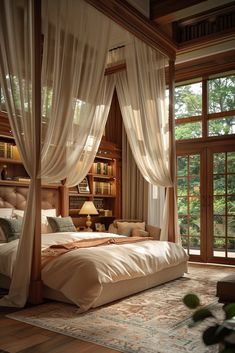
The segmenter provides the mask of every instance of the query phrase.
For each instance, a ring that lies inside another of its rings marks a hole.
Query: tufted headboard
[[[22,210],[25,209],[27,197],[28,190],[28,186],[18,185],[13,183],[10,185],[0,185],[0,208],[13,208]],[[43,186],[41,192],[41,209],[47,209],[56,208],[58,216],[60,213],[61,202],[60,187],[58,186]]]

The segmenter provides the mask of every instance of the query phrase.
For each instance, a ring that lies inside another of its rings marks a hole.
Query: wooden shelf
[[[9,163],[14,164],[18,164],[23,165],[22,161],[10,158],[6,158],[0,157],[0,163],[4,163],[9,164]]]
[[[31,180],[23,182],[12,180],[0,180],[0,185],[3,186],[27,186],[28,188],[30,181]],[[56,189],[62,185],[58,183],[59,184],[42,184],[42,187],[54,189]]]

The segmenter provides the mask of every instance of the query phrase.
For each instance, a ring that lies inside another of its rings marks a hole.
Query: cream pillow
[[[135,228],[142,230],[145,230],[145,222],[117,222],[118,234],[121,235],[131,236],[132,230]]]
[[[0,208],[0,217],[3,218],[12,218],[13,214],[13,208]]]
[[[146,231],[138,228],[134,228],[132,231],[131,236],[136,237],[149,237],[149,232]]]
[[[53,233],[53,231],[48,221],[47,216],[50,217],[56,217],[56,209],[42,209],[41,212],[41,233],[44,234]]]
[[[22,210],[14,209],[13,212],[13,216],[16,216],[16,218],[20,218],[19,219],[24,217],[24,210]]]

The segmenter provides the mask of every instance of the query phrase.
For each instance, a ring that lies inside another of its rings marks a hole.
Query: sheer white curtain
[[[123,126],[122,137],[122,218],[129,219],[139,219],[149,223],[147,224],[154,224],[148,222],[148,211],[149,183],[144,179],[137,166],[130,147],[124,127]]]
[[[165,199],[165,188],[161,186],[157,186],[152,184],[148,184],[148,213],[147,220],[148,224],[156,226],[160,228],[162,228],[163,224],[163,214]]]
[[[42,132],[43,145],[42,150],[42,175],[45,180],[54,182],[66,179],[67,186],[77,185],[87,174],[96,154],[105,126],[110,106],[114,88],[113,83],[104,73],[108,50],[110,27],[110,20],[84,1],[78,0],[59,0],[55,1],[49,0],[43,0],[43,26],[44,38],[42,71],[43,101],[43,113],[45,117]]]
[[[169,135],[168,116],[165,103],[165,72],[166,58],[161,53],[154,50],[139,40],[130,35],[130,41],[125,48],[125,52],[127,71],[116,74],[116,88],[125,127],[129,142],[137,165],[145,179],[152,184],[167,187],[172,187],[173,185],[170,175],[169,164]],[[167,193],[165,201],[161,239],[165,241],[168,237],[169,199]]]
[[[33,61],[34,57],[32,37],[32,5],[31,1],[6,1],[0,1],[0,82],[5,98],[8,115],[10,123],[19,152],[25,168],[31,179],[28,196],[26,213],[24,221],[23,231],[20,238],[16,260],[15,270],[13,273],[12,284],[8,295],[0,300],[0,305],[15,306],[23,306],[27,297],[28,286],[30,279],[30,274],[29,269],[31,265],[33,238],[35,226],[35,192],[36,180],[39,175],[39,166],[35,163],[36,159],[36,146],[35,142],[36,138],[34,105],[32,92],[36,86],[33,80]]]
[[[74,185],[83,179],[90,167],[99,145],[106,121],[113,91],[113,83],[104,77],[105,64],[109,41],[109,29],[110,21],[82,0],[43,0],[43,22],[44,42],[42,72],[42,120],[42,150],[41,154],[42,164],[41,176],[47,181],[59,181],[66,178],[68,185]],[[33,239],[35,223],[34,190],[36,179],[40,174],[38,167],[35,163],[34,106],[32,99],[34,87],[32,80],[32,64],[33,56],[32,51],[31,0],[2,0],[0,4],[0,58],[1,84],[5,97],[9,119],[20,154],[25,167],[31,178],[26,214],[24,222],[23,232],[20,238],[10,291],[8,296],[1,300],[0,305],[16,306],[22,307],[26,302],[31,270],[31,262],[33,247]]]

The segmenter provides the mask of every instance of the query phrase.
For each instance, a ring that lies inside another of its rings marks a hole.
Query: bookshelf
[[[27,184],[29,181],[29,177],[20,159],[19,153],[17,148],[13,140],[12,141],[4,142],[5,141],[0,141],[0,182],[3,183],[7,181],[10,182]]]
[[[98,222],[106,223],[109,219],[110,224],[114,218],[120,218],[121,216],[120,212],[121,206],[120,190],[121,172],[121,153],[115,144],[105,142],[105,144],[101,145],[93,164],[86,178],[89,187],[89,191],[84,188],[84,193],[80,192],[81,188],[79,187],[74,187],[69,189],[69,214],[73,218],[74,224],[78,226],[84,223],[83,217],[79,216],[79,211],[85,201],[93,201],[95,206],[99,212],[99,216],[93,216],[93,223]]]

